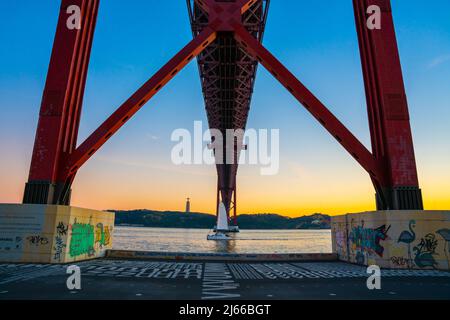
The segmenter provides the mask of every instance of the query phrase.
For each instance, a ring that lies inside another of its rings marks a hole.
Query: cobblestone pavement
[[[0,264],[0,299],[166,299],[387,299],[423,298],[450,299],[450,273],[434,270],[381,270],[382,290],[368,290],[366,283],[368,275],[365,267],[338,262],[259,263],[181,262],[108,260],[96,260],[77,264],[81,269],[82,290],[67,290],[67,265],[31,264]]]

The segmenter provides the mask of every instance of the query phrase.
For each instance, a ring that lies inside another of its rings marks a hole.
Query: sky
[[[177,128],[192,130],[195,120],[206,122],[206,115],[196,63],[192,62],[147,104],[80,170],[73,186],[72,205],[95,209],[125,209],[184,210],[186,196],[190,198],[193,212],[215,212],[216,172],[214,166],[202,165],[175,166],[171,161],[171,133]],[[261,176],[258,167],[247,165],[240,166],[238,176],[238,213],[277,213],[289,216],[297,216],[319,212],[334,215],[375,209],[374,191],[367,173],[347,153],[265,69],[259,68],[247,128],[280,130],[280,172],[273,176]],[[302,81],[370,150],[370,140],[361,67],[351,1],[272,0],[263,44]],[[419,0],[393,0],[392,5],[411,118],[420,183],[423,192],[426,209],[450,209],[450,0],[434,0],[425,5]],[[92,52],[79,135],[80,143],[155,72],[192,38],[185,0],[102,0]],[[20,203],[28,173],[41,100],[58,16],[60,0],[25,1],[0,1],[0,203]]]

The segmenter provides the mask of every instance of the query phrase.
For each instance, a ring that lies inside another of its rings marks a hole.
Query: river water
[[[114,228],[113,249],[122,250],[177,252],[220,253],[331,253],[331,234],[330,230],[243,230],[239,233],[231,235],[232,240],[228,241],[207,241],[206,238],[210,231],[206,229],[182,229],[160,228],[132,227],[118,227]]]

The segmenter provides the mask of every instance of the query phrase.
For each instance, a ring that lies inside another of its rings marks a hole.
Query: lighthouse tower
[[[189,213],[190,213],[190,198],[187,198],[186,205],[186,211],[184,212]]]

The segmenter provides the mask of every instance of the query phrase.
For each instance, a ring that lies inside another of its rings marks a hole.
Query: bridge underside
[[[138,89],[80,144],[77,143],[84,90],[100,0],[61,0],[61,8],[41,108],[28,181],[24,194],[23,203],[69,205],[71,187],[79,169],[196,56],[197,57],[208,119],[210,128],[219,130],[225,140],[219,148],[212,137],[212,144],[216,158],[218,178],[217,202],[223,202],[229,214],[232,209],[236,214],[236,186],[237,160],[242,149],[242,137],[231,137],[232,143],[228,147],[226,129],[238,130],[246,127],[257,67],[258,63],[265,67],[321,125],[359,164],[369,175],[377,194],[377,206],[379,210],[423,210],[423,203],[418,179],[408,107],[394,25],[390,0],[353,0],[353,4],[365,86],[368,116],[372,147],[371,151],[293,74],[268,50],[263,46],[262,42],[269,4],[269,0],[187,0],[194,38],[187,44]],[[67,29],[67,8],[73,5],[80,7],[82,17],[80,29]],[[383,28],[368,28],[368,8],[378,8]],[[231,159],[226,151],[227,147],[233,151]]]
[[[237,136],[232,153],[233,164],[226,160],[227,135],[225,130],[230,129],[236,130],[240,129],[245,130],[248,117],[258,63],[245,50],[236,40],[233,32],[218,32],[216,40],[207,47],[197,58],[205,104],[210,129],[220,130],[223,137],[223,149],[220,155],[215,149],[217,165],[218,180],[217,201],[217,209],[219,203],[223,202],[229,215],[232,209],[236,218],[236,178],[238,167],[237,163],[243,142]],[[242,17],[243,26],[260,42],[262,42],[269,4],[269,0],[256,2]],[[193,35],[196,38],[209,24],[208,14],[199,7],[195,1],[187,0]]]

